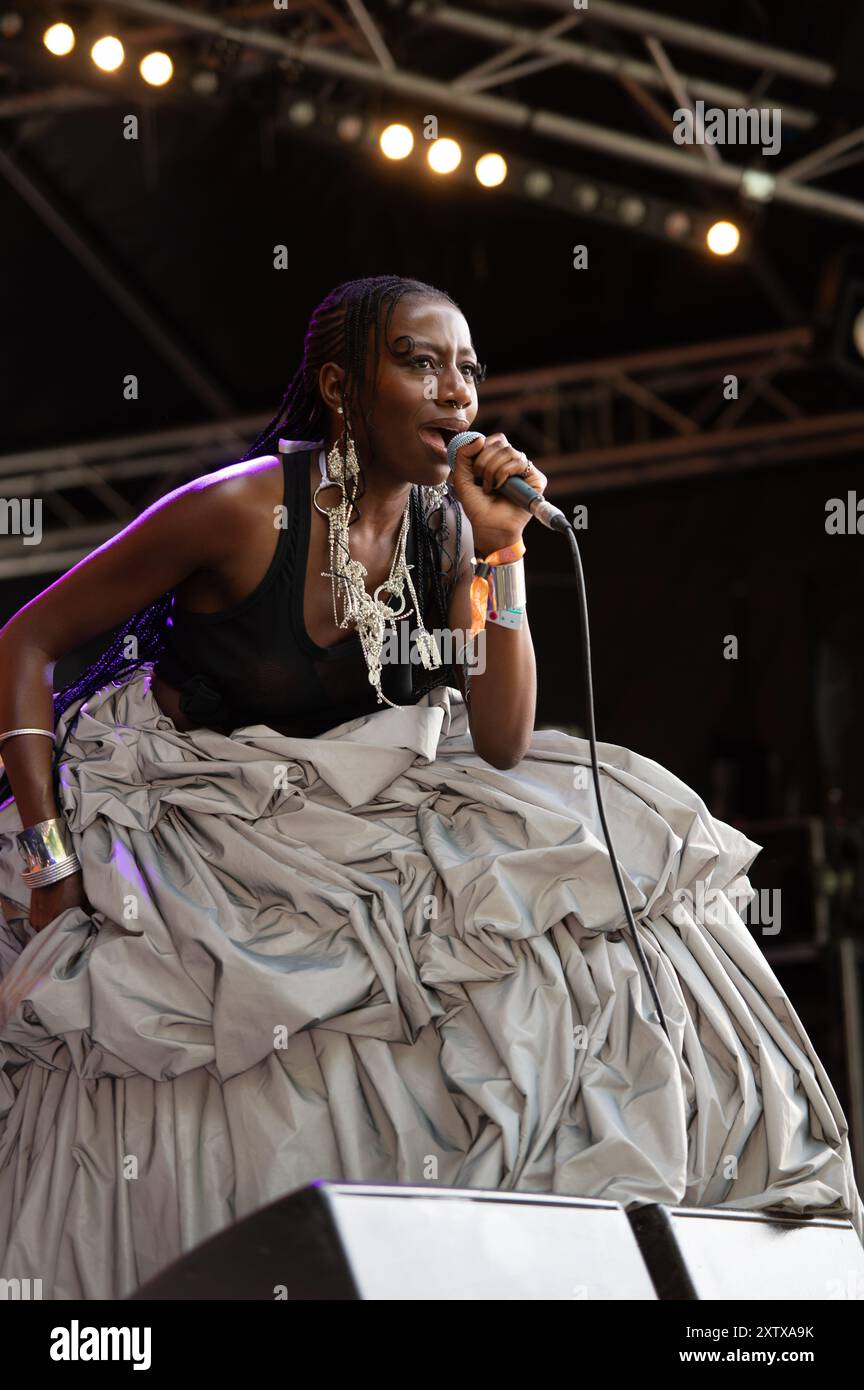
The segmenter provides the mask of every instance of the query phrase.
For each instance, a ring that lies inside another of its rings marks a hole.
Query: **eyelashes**
[[[470,380],[477,382],[484,380],[486,375],[486,369],[484,364],[471,362],[466,362],[462,364],[462,369],[470,368],[471,372]],[[423,354],[410,359],[412,365],[420,366],[424,362],[433,362],[433,358],[427,354]]]

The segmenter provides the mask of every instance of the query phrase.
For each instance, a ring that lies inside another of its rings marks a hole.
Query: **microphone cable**
[[[520,480],[506,480],[516,484],[517,493],[522,492],[521,504],[552,530],[566,535],[571,551],[577,582],[580,629],[584,651],[584,678],[586,715],[593,781],[599,816],[614,876],[637,956],[654,1002],[663,1031],[671,1042],[668,1026],[655,983],[640,943],[636,924],[625,890],[607,821],[601,790],[596,744],[591,654],[586,589],[580,552],[574,529],[564,513],[547,502]],[[448,443],[448,462],[452,473],[456,454],[461,447],[479,437],[481,432],[469,430],[456,434]],[[541,518],[540,509],[545,502],[546,515]],[[505,484],[498,491],[505,495]],[[532,503],[539,504],[535,513]]]
[[[584,652],[584,676],[586,716],[594,787],[599,815],[614,875],[637,955],[654,1001],[659,1019],[667,1038],[671,1038],[656,986],[639,940],[636,924],[624,887],[619,864],[607,823],[601,789],[596,743],[590,639],[586,589],[580,553],[573,525],[564,518],[566,527],[553,524],[552,528],[566,535],[570,548],[577,580],[580,628]]]

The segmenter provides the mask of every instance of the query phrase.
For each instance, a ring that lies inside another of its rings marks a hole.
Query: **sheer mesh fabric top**
[[[319,443],[281,441],[286,524],[278,529],[278,542],[270,566],[256,589],[237,605],[212,613],[190,612],[173,603],[165,626],[165,646],[154,666],[158,675],[180,691],[179,704],[183,713],[200,724],[231,729],[253,723],[266,723],[289,735],[311,738],[341,723],[389,706],[378,702],[357,632],[326,649],[313,642],[304,628],[303,602],[311,520],[309,472],[311,454],[317,452],[323,480],[326,476],[325,453]],[[415,704],[424,688],[457,682],[449,665],[428,673],[417,658],[415,637],[416,617],[413,612],[397,621],[398,643],[391,637],[391,653],[400,659],[382,662],[381,690],[389,699],[400,705]],[[437,625],[427,617],[430,596],[421,593],[417,577],[418,524],[413,506],[405,552],[428,631]],[[405,586],[405,610],[413,610],[411,595]]]

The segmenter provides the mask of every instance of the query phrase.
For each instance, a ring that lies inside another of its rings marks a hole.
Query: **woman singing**
[[[535,727],[536,671],[522,582],[528,513],[491,490],[512,475],[542,494],[547,478],[500,433],[464,444],[450,473],[445,442],[476,420],[482,371],[465,317],[446,293],[418,281],[382,276],[339,285],[312,315],[299,368],[273,421],[242,460],[170,492],[20,610],[0,632],[0,752],[8,775],[0,795],[0,1278],[41,1277],[44,1298],[119,1298],[230,1222],[317,1178],[594,1196],[616,1201],[848,1215],[864,1237],[843,1111],[807,1034],[739,914],[753,894],[746,875],[760,847],[712,816],[696,793],[654,761],[610,743],[599,745],[604,805],[650,982],[635,951],[598,816],[587,740]],[[52,697],[54,663],[91,638],[116,632],[104,655],[74,684]]]

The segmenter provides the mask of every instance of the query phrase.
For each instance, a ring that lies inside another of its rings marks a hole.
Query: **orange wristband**
[[[481,573],[475,573],[470,585],[470,597],[472,621],[469,634],[472,638],[479,632],[485,629],[488,605],[491,591],[491,587],[485,575],[485,569],[501,564],[511,563],[523,557],[526,552],[524,541],[520,538],[515,545],[505,547],[493,552],[482,561],[477,562],[477,566],[481,568]]]

